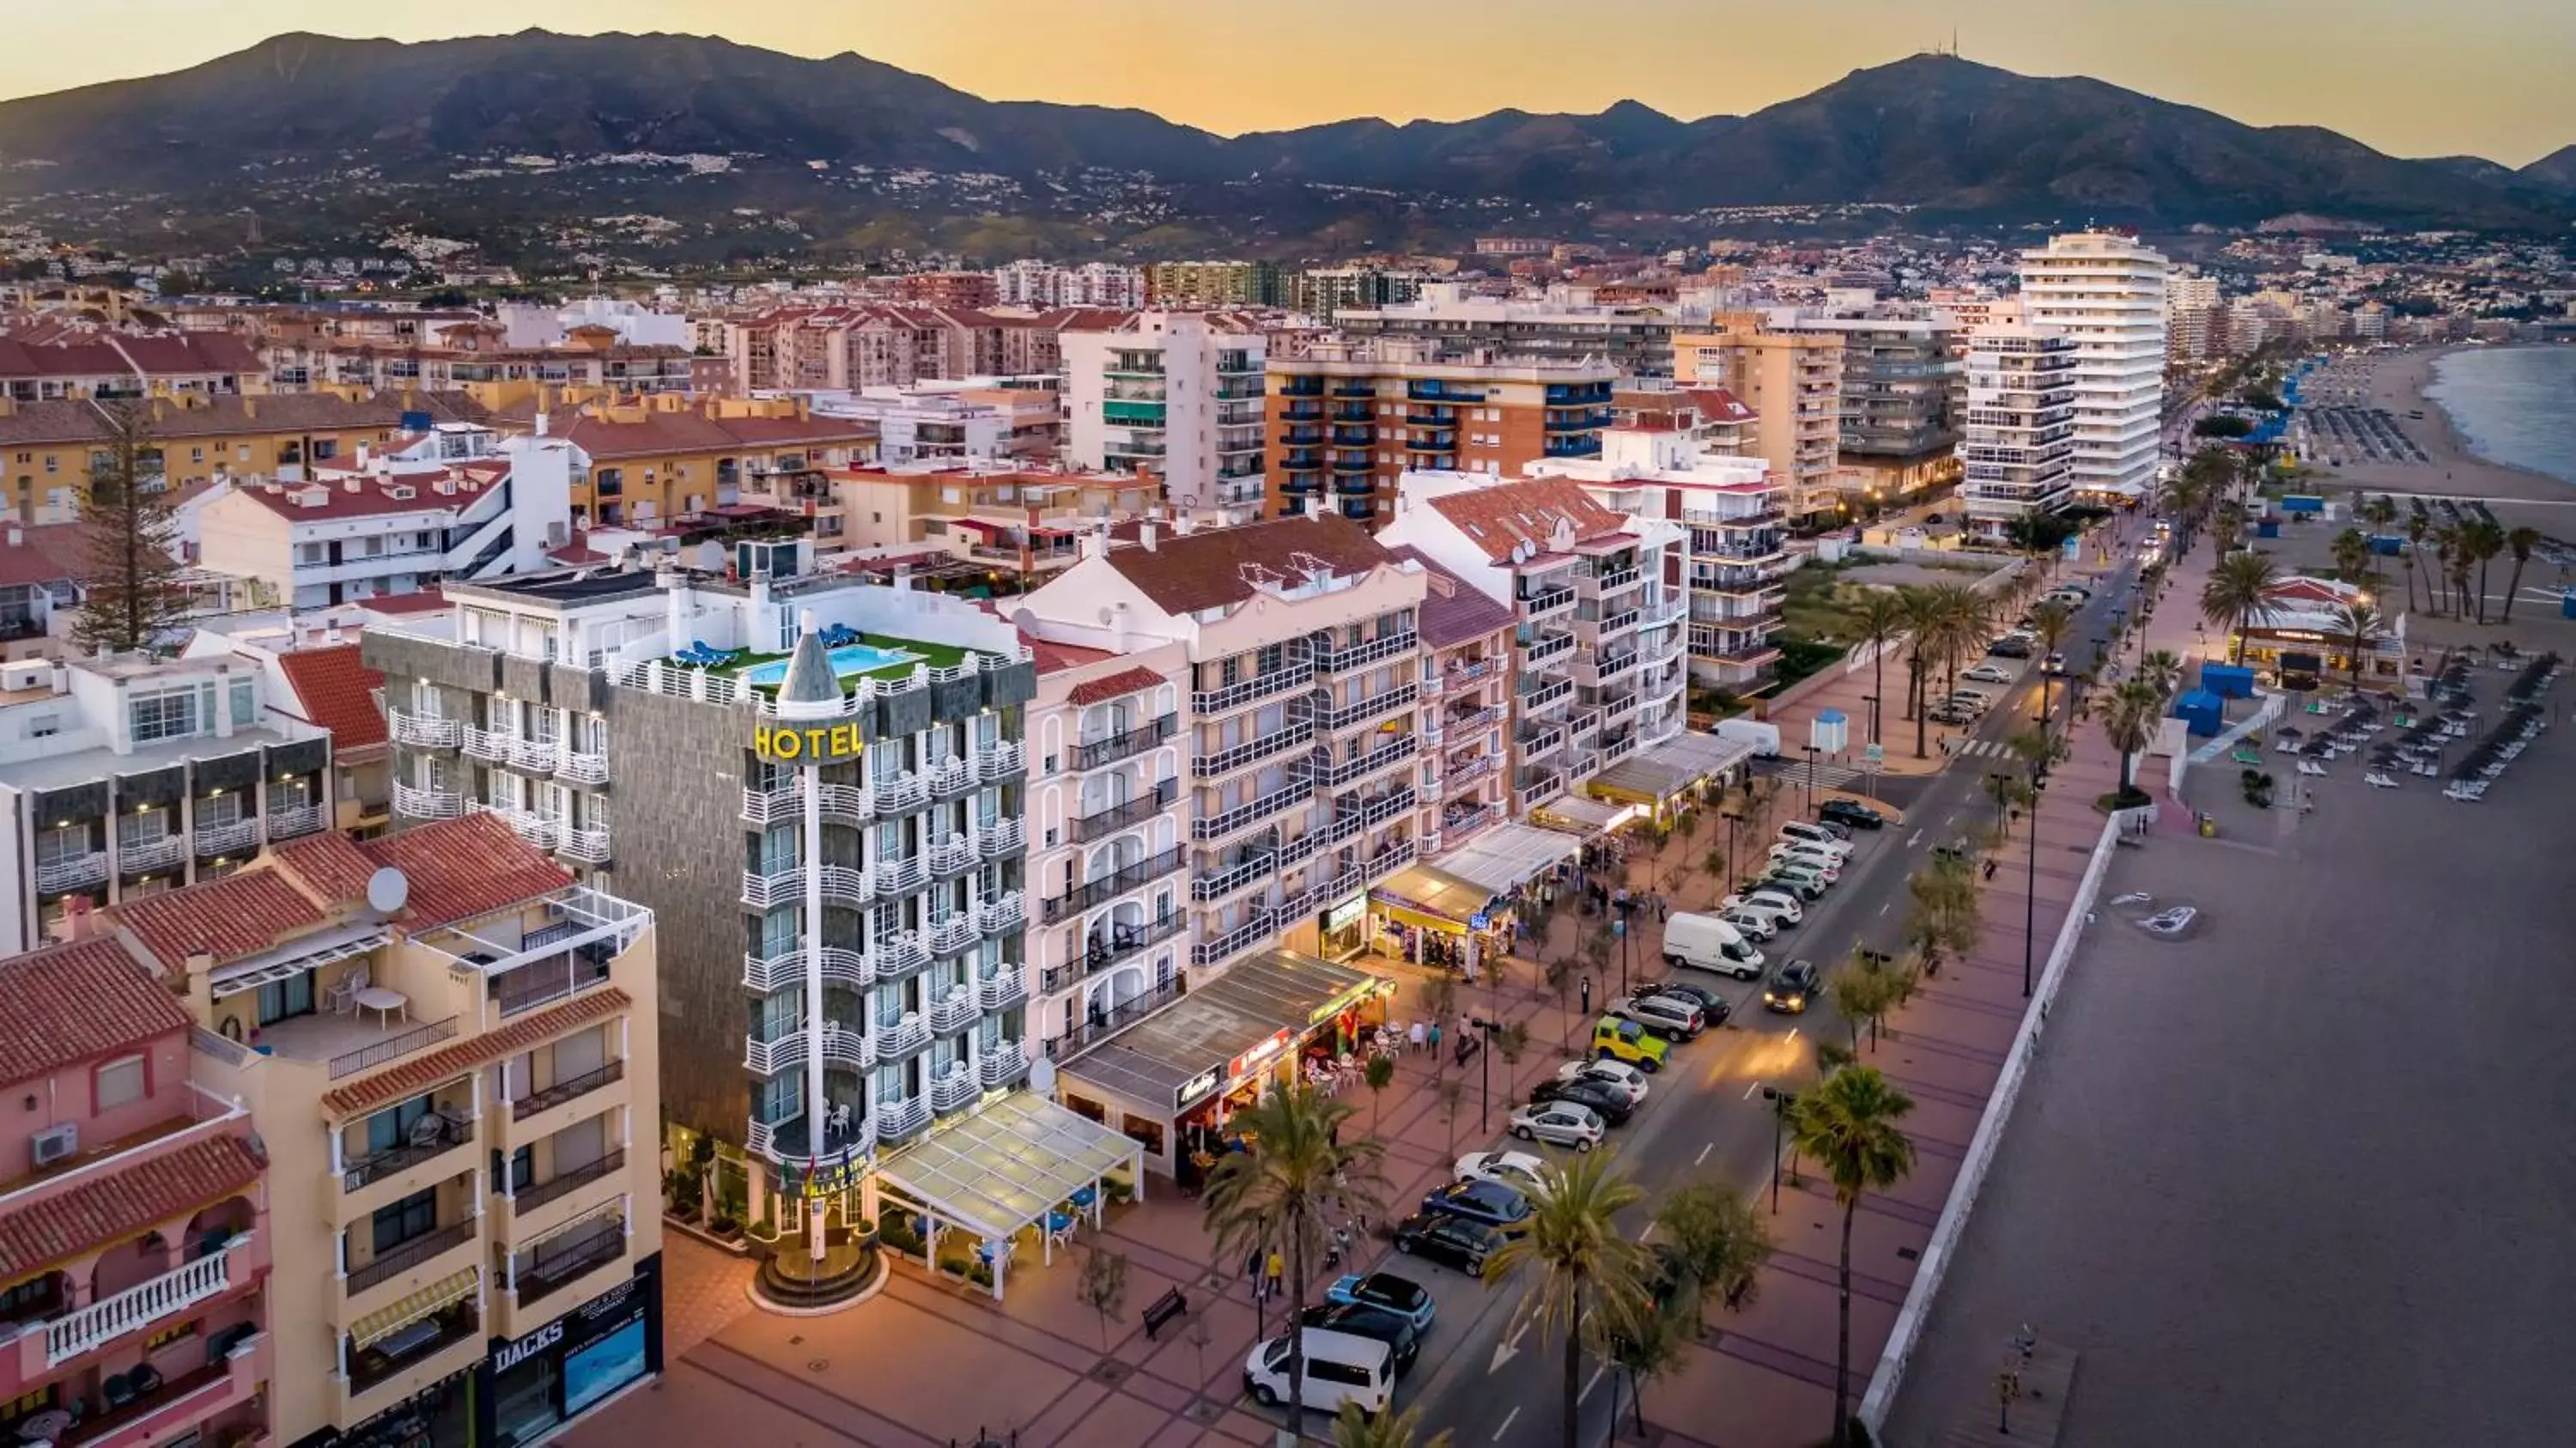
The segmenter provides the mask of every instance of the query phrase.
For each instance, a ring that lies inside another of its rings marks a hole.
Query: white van
[[[1304,1361],[1303,1407],[1329,1414],[1337,1413],[1344,1402],[1355,1402],[1372,1417],[1387,1410],[1391,1402],[1395,1373],[1392,1347],[1381,1340],[1321,1328],[1301,1327]],[[1263,1407],[1275,1407],[1289,1395],[1289,1339],[1284,1335],[1256,1344],[1244,1365],[1246,1388]]]
[[[1739,931],[1717,916],[1684,912],[1671,915],[1664,924],[1663,958],[1669,966],[1694,968],[1729,974],[1741,979],[1755,979],[1762,974],[1765,962],[1762,953]]]

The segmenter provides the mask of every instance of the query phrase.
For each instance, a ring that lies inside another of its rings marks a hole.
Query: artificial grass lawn
[[[868,632],[863,642],[878,648],[905,652],[918,657],[880,668],[840,675],[845,690],[859,679],[874,678],[897,680],[909,678],[916,667],[926,664],[937,669],[957,666],[972,650],[950,645],[904,639]],[[784,652],[746,655],[718,672],[739,678],[765,664],[781,662],[792,656]],[[753,689],[766,693],[774,692],[774,686],[750,685]]]

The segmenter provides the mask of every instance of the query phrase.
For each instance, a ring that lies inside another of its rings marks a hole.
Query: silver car
[[[1514,1110],[1510,1119],[1510,1133],[1520,1139],[1568,1147],[1578,1152],[1588,1152],[1604,1138],[1605,1127],[1601,1117],[1590,1108],[1576,1103],[1551,1101],[1524,1105]]]

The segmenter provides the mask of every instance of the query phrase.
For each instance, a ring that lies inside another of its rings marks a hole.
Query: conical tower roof
[[[817,633],[809,626],[800,632],[779,697],[780,703],[817,703],[838,701],[840,694],[838,677]]]

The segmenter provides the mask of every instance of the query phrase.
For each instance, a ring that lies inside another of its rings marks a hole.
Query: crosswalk
[[[1982,758],[2000,758],[2010,756],[2012,751],[2007,741],[1998,740],[1973,739],[1955,745],[1949,750],[1950,757],[1971,759]]]

